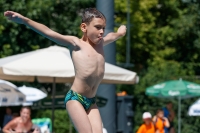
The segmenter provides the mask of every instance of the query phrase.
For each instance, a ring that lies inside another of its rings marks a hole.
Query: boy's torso
[[[92,46],[88,43],[81,41],[80,42],[82,43],[75,47],[72,53],[72,59],[74,64],[75,72],[75,77],[74,82],[71,89],[80,94],[89,98],[94,97],[96,93],[98,87],[104,75],[105,63],[103,47],[103,43],[100,43],[96,45]]]

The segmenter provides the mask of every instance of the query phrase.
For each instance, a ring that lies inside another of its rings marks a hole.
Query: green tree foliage
[[[136,71],[139,74],[140,78],[139,84],[133,86],[127,85],[122,85],[118,86],[118,91],[125,90],[130,94],[134,96],[133,104],[134,106],[134,133],[142,122],[142,113],[145,111],[150,111],[153,115],[157,109],[165,106],[165,102],[169,100],[173,101],[175,110],[177,113],[177,99],[159,99],[145,95],[145,89],[150,86],[167,80],[179,79],[180,78],[198,83],[200,83],[194,75],[199,75],[199,55],[200,51],[199,46],[199,15],[199,4],[194,2],[185,3],[180,0],[136,0],[132,1],[130,0],[130,5],[131,37],[131,61],[135,66],[129,69]],[[198,124],[199,118],[188,117],[187,113],[189,106],[198,98],[193,98],[189,99],[183,100],[182,109],[182,133],[199,133]],[[115,10],[116,14],[115,19],[116,23],[127,23],[126,15],[127,13],[127,0],[115,0]],[[125,62],[126,56],[126,38],[117,41],[117,62]],[[177,116],[175,122],[175,127],[177,130]]]
[[[165,1],[165,0],[137,0],[133,1],[130,1],[131,11],[130,9],[131,19],[131,58],[131,62],[135,64],[135,69],[141,69],[146,68],[150,65],[158,65],[156,64],[171,60],[184,63],[196,63],[199,59],[198,53],[200,52],[198,47],[199,31],[199,27],[198,23],[199,19],[199,14],[198,9],[199,7],[197,3],[187,4],[180,1],[174,0]],[[127,7],[126,0],[122,3],[121,0],[116,0],[115,4],[116,16],[116,23],[127,23],[126,20]],[[126,42],[125,38],[117,42],[118,49],[117,58],[117,62],[125,62],[125,55],[126,51],[125,46]]]
[[[68,0],[43,0],[45,1],[37,0],[32,1],[26,0],[0,0],[0,12],[1,10],[0,19],[0,48],[1,50],[0,57],[4,57],[9,55],[21,53],[37,49],[46,47],[55,44],[47,39],[46,39],[40,35],[29,29],[25,26],[13,23],[8,20],[3,16],[3,11],[10,10],[18,12],[23,15],[45,25],[58,32],[62,34],[66,34],[80,36],[80,31],[79,26],[81,21],[80,17],[80,13],[84,8],[89,7],[94,7],[95,5],[94,0],[83,0],[85,1],[77,0],[72,0],[74,1]]]

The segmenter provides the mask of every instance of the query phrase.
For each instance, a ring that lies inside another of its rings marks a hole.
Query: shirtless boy
[[[6,133],[32,133],[33,131],[31,132],[33,124],[30,117],[31,111],[29,107],[22,107],[21,111],[20,112],[20,116],[15,118],[16,119],[11,120],[8,124],[7,123],[3,129],[3,132]],[[35,130],[34,133],[39,133],[39,132]]]
[[[75,78],[71,88],[67,94],[65,99],[66,107],[68,113],[76,129],[80,133],[102,133],[102,123],[99,111],[97,106],[95,102],[95,97],[97,89],[103,78],[104,74],[104,70],[105,62],[104,55],[103,46],[117,40],[121,37],[125,35],[126,31],[126,27],[123,25],[118,28],[117,32],[107,34],[104,38],[104,30],[106,26],[106,19],[103,14],[94,8],[88,8],[83,11],[82,22],[80,28],[83,34],[80,40],[78,37],[67,35],[62,35],[58,33],[53,31],[44,25],[36,22],[15,12],[10,11],[6,11],[4,14],[7,18],[14,22],[25,25],[29,27],[33,30],[45,37],[61,45],[67,46],[68,42],[74,47],[72,53],[72,59],[74,64],[75,72]]]

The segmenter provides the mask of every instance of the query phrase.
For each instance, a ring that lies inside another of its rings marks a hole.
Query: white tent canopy
[[[18,87],[17,89],[26,96],[26,103],[23,103],[23,105],[32,105],[33,103],[34,102],[42,99],[48,96],[46,95],[48,94],[46,94],[40,90],[36,88],[30,87],[28,87],[24,85],[25,86]]]
[[[17,86],[16,86],[10,82],[4,80],[0,80],[0,106],[13,106],[20,105],[24,102],[25,102],[26,99],[24,94],[17,90]]]
[[[188,113],[189,116],[200,116],[200,99],[197,100],[197,101],[190,106]]]
[[[50,47],[34,51],[16,55],[11,56],[0,59],[0,79],[10,80],[17,81],[24,81],[31,82],[35,81],[35,76],[39,82],[53,82],[54,77],[55,78],[55,82],[60,83],[61,83],[73,82],[74,76],[75,76],[73,63],[71,59],[69,50],[66,48],[58,46],[52,46]],[[110,64],[109,63],[105,63],[105,74],[102,83],[121,84],[134,84],[137,82],[138,78],[135,72],[130,71]]]
[[[0,79],[10,80],[12,81],[16,81],[33,82],[37,77],[38,82],[46,82],[53,83],[53,88],[52,93],[53,97],[52,99],[52,103],[54,106],[55,100],[54,98],[55,94],[55,83],[68,83],[73,82],[75,75],[73,63],[71,59],[69,50],[67,48],[56,46],[52,46],[50,47],[25,53],[11,56],[0,59]],[[137,75],[136,73],[116,66],[106,63],[105,66],[105,71],[103,79],[101,83],[120,84],[133,84],[137,83],[138,79]],[[54,107],[53,105],[52,108],[52,121],[54,121]]]

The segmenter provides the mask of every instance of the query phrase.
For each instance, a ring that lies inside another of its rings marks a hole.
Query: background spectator
[[[137,133],[155,133],[155,129],[154,124],[152,121],[152,115],[148,112],[144,112],[143,114],[143,118],[142,116],[144,122],[145,123],[141,125],[138,130]]]
[[[164,118],[164,113],[162,109],[158,109],[157,112],[157,114],[153,117],[153,121],[155,126],[156,133],[165,133],[165,132],[164,128],[167,127],[167,129],[170,125],[168,120],[165,116]]]
[[[174,125],[174,121],[173,123],[175,116],[175,114],[173,110],[173,103],[171,102],[167,102],[165,107],[163,109],[164,113],[164,117],[168,118],[170,125],[170,126],[168,129],[166,126],[165,130],[165,133],[175,133]]]
[[[3,126],[3,127],[9,122],[12,120],[12,111],[8,106],[6,109],[6,114],[4,115]]]
[[[10,133],[12,131],[19,132],[23,132],[32,133],[34,131],[34,133],[39,133],[39,130],[35,131],[37,130],[33,131],[35,130],[32,128],[36,128],[39,129],[32,123],[31,118],[31,109],[28,107],[22,107],[21,111],[20,112],[20,116],[15,118],[15,119],[12,120],[6,125],[5,126],[3,129],[3,132],[6,133]]]

